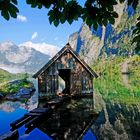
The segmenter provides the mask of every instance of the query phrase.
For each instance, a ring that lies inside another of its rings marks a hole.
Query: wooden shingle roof
[[[47,69],[57,60],[67,51],[69,51],[73,56],[74,57],[75,57],[82,66],[89,72],[92,76],[97,78],[98,76],[88,65],[85,61],[81,59],[79,55],[73,50],[69,44],[70,43],[66,44],[66,46],[61,49],[48,63],[41,68],[38,72],[33,75],[33,78],[36,78],[41,74]]]

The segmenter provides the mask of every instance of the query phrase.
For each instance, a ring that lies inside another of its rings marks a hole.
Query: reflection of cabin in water
[[[64,48],[59,51],[47,64],[43,67],[32,77],[37,78],[38,78],[38,84],[39,96],[40,98],[44,98],[49,96],[53,96],[57,94],[58,91],[61,84],[62,84],[61,80],[63,80],[64,86],[62,93],[67,94],[77,95],[78,94],[93,93],[93,77],[97,77],[97,75],[84,61],[80,59],[78,54],[73,50],[69,44],[67,44]]]

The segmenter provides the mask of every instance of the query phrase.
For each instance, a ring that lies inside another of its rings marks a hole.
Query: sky
[[[46,44],[50,44],[55,46],[62,47],[68,42],[68,39],[71,34],[79,30],[82,24],[82,20],[80,18],[79,20],[72,23],[71,25],[67,23],[61,24],[57,27],[56,27],[52,24],[50,25],[47,14],[48,13],[47,9],[43,8],[44,9],[31,8],[29,4],[28,6],[23,0],[18,0],[18,5],[19,11],[17,19],[12,18],[8,21],[7,21],[2,17],[0,17],[0,42],[10,41],[16,44],[17,45],[21,44],[25,42],[30,41],[34,43],[41,43],[45,42]]]

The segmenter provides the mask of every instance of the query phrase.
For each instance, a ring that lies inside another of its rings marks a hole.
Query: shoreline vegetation
[[[35,91],[34,84],[30,81],[28,79],[28,74],[12,74],[4,70],[0,70],[0,99],[13,100],[20,100],[20,98],[25,99],[31,96],[31,94]],[[8,78],[9,75],[9,80]]]
[[[96,79],[94,79],[94,86],[96,94],[100,94],[106,102],[120,103],[129,104],[139,104],[140,102],[140,78],[139,74],[140,70],[140,56],[136,55],[135,55],[131,57],[120,57],[122,56],[115,57],[111,56],[106,58],[101,58],[96,61],[92,66],[92,67],[100,76]],[[124,74],[122,69],[125,69],[125,73]]]
[[[29,74],[25,73],[20,73],[14,74],[9,72],[5,70],[0,68],[0,84],[4,83],[5,82],[11,81],[15,79],[22,79],[30,77],[29,76]]]

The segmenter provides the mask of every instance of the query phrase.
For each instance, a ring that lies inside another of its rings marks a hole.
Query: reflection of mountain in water
[[[27,100],[29,101],[24,101],[22,102],[18,101],[14,102],[10,101],[5,101],[2,103],[0,103],[0,110],[7,112],[13,112],[18,109],[20,108],[26,110],[31,110],[37,107],[38,102],[37,99],[37,94],[36,91],[30,99]]]
[[[14,102],[9,101],[5,102],[1,104],[0,105],[0,110],[2,110],[6,112],[12,112],[19,108],[20,106],[20,102]]]
[[[92,126],[93,131],[97,138],[97,139],[102,140],[102,139],[107,140],[138,140],[140,137],[140,106],[136,105],[127,105],[114,103],[114,104],[108,102],[104,107],[102,112],[101,112],[99,117],[96,122],[95,125]]]

